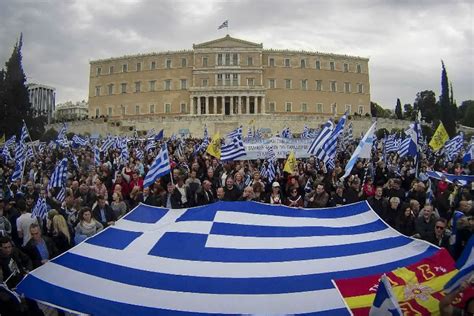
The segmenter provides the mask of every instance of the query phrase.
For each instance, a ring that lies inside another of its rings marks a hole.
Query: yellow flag
[[[5,133],[0,139],[0,144],[1,144],[5,143]]]
[[[293,173],[297,166],[297,162],[295,156],[294,151],[291,151],[288,157],[283,170],[291,174],[292,173]]]
[[[211,142],[210,143],[207,148],[206,152],[215,157],[219,159],[220,159],[221,155],[220,142],[220,136],[218,131],[212,138]]]
[[[449,137],[442,122],[441,121],[433,136],[429,144],[430,147],[435,151],[436,151],[443,147],[446,141],[449,140]]]

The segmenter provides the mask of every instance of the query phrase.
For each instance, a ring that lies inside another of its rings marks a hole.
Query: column
[[[230,96],[230,106],[229,104],[230,110],[230,115],[234,115],[235,114],[234,111],[234,107],[233,109],[234,103],[233,105],[234,97],[232,96]]]
[[[215,96],[213,96],[213,113],[211,114],[217,114],[217,97]]]
[[[246,114],[251,114],[249,113],[250,111],[250,97],[248,94],[246,97]]]
[[[242,114],[242,99],[240,95],[238,97],[238,113],[239,115]]]
[[[220,114],[225,115],[225,96],[221,96],[221,102],[222,100],[221,105],[221,111],[222,113]]]
[[[201,115],[201,98],[202,97],[198,96],[197,101],[197,115]]]
[[[252,97],[254,98],[254,114],[257,115],[258,113],[258,103],[259,97],[257,96]]]
[[[206,113],[204,114],[209,115],[209,96],[206,96],[205,99],[205,109]]]
[[[261,113],[264,114],[266,113],[266,109],[265,96],[262,96],[261,98],[262,108]]]
[[[191,95],[190,100],[190,115],[194,115],[194,99]]]

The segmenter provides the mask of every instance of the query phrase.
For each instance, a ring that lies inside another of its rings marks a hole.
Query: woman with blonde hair
[[[56,246],[60,253],[62,253],[70,249],[72,245],[71,237],[67,223],[63,216],[58,214],[53,217],[52,222],[52,238]]]

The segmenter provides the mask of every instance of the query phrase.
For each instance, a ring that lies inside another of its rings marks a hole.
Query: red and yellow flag
[[[439,314],[439,302],[445,294],[442,291],[443,287],[458,271],[455,267],[455,263],[449,254],[446,249],[441,249],[437,253],[414,264],[394,270],[386,274],[391,283],[395,295],[398,300],[400,306],[405,315],[428,315]],[[356,316],[369,314],[370,307],[372,306],[381,274],[371,276],[349,279],[343,279],[334,281],[347,306],[352,312]]]

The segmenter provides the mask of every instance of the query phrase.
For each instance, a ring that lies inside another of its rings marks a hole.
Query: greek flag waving
[[[447,141],[444,146],[444,149],[447,161],[451,161],[455,160],[455,159],[461,150],[463,146],[463,133],[460,133],[460,134]]]
[[[54,171],[48,184],[48,188],[64,187],[66,185],[67,169],[68,158],[63,158],[56,166]]]
[[[178,315],[241,314],[280,315],[317,314],[350,315],[331,280],[343,277],[347,278],[381,273],[414,263],[435,253],[438,249],[430,244],[402,235],[385,224],[370,207],[366,201],[335,208],[311,210],[268,205],[252,202],[221,202],[189,209],[164,209],[141,204],[112,226],[28,274],[16,290],[30,298],[82,313],[97,315]]]
[[[163,144],[160,151],[154,161],[144,180],[144,187],[148,187],[154,183],[156,179],[165,175],[171,172],[171,169],[169,159],[168,149],[166,144]]]
[[[242,136],[242,128],[241,126],[227,135],[227,139],[229,140],[225,145],[221,147],[221,155],[220,159],[223,161],[234,160],[245,155],[246,155],[245,150],[243,143]]]
[[[47,211],[48,209],[45,198],[38,198],[38,199],[32,211],[31,217],[37,217],[41,219],[45,219],[47,215]]]

